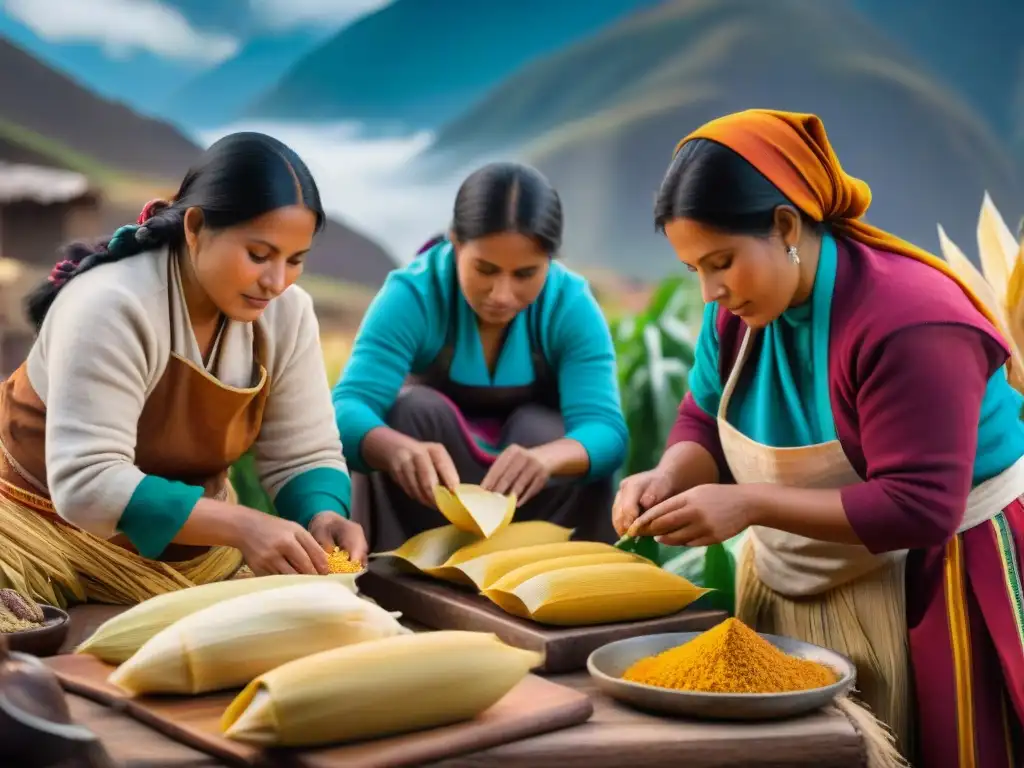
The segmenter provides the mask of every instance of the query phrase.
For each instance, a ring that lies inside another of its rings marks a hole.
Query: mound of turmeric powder
[[[807,690],[832,685],[837,676],[829,669],[818,663],[785,654],[737,619],[730,618],[686,643],[653,656],[639,660],[629,667],[623,675],[624,680],[660,687],[695,692],[730,693],[777,693]]]

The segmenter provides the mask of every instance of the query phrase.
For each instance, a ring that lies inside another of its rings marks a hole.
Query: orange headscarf
[[[749,162],[799,208],[814,220],[829,223],[836,232],[869,247],[910,257],[935,268],[957,283],[980,312],[998,329],[1000,324],[987,307],[953,271],[945,261],[898,237],[860,220],[871,203],[871,189],[865,182],[846,173],[830,144],[822,122],[816,115],[769,110],[753,109],[728,115],[707,123],[679,142],[674,154],[687,142],[694,139],[707,139],[728,147]]]

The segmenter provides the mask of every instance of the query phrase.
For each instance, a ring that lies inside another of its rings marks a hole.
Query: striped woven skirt
[[[1017,499],[994,518],[951,539],[944,547],[911,552],[907,564],[907,615],[918,724],[916,768],[1021,768],[1024,764],[1024,590],[1021,567],[1024,560],[1024,504]]]

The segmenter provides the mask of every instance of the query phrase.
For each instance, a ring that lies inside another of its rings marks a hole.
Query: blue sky
[[[144,111],[158,113],[169,95],[196,75],[238,54],[250,40],[281,35],[322,37],[327,32],[337,30],[358,17],[388,4],[392,0],[0,0],[0,34],[105,96],[127,102]]]

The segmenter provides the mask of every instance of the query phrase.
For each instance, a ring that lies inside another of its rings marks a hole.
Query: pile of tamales
[[[196,695],[239,690],[222,715],[221,727],[225,737],[260,747],[324,745],[378,737],[445,725],[474,718],[502,698],[542,661],[540,654],[510,647],[489,633],[461,632],[412,633],[398,622],[398,617],[357,594],[354,573],[325,576],[286,575],[256,577],[198,586],[154,597],[109,620],[76,650],[117,666],[107,679],[133,696]]]
[[[566,626],[632,621],[677,613],[706,592],[680,576],[664,570],[649,560],[604,543],[570,540],[573,530],[544,521],[512,522],[516,503],[515,495],[505,496],[464,484],[453,491],[440,487],[434,491],[438,507],[451,524],[417,534],[397,549],[374,556],[389,558],[401,569],[473,588],[507,613],[543,624]]]

